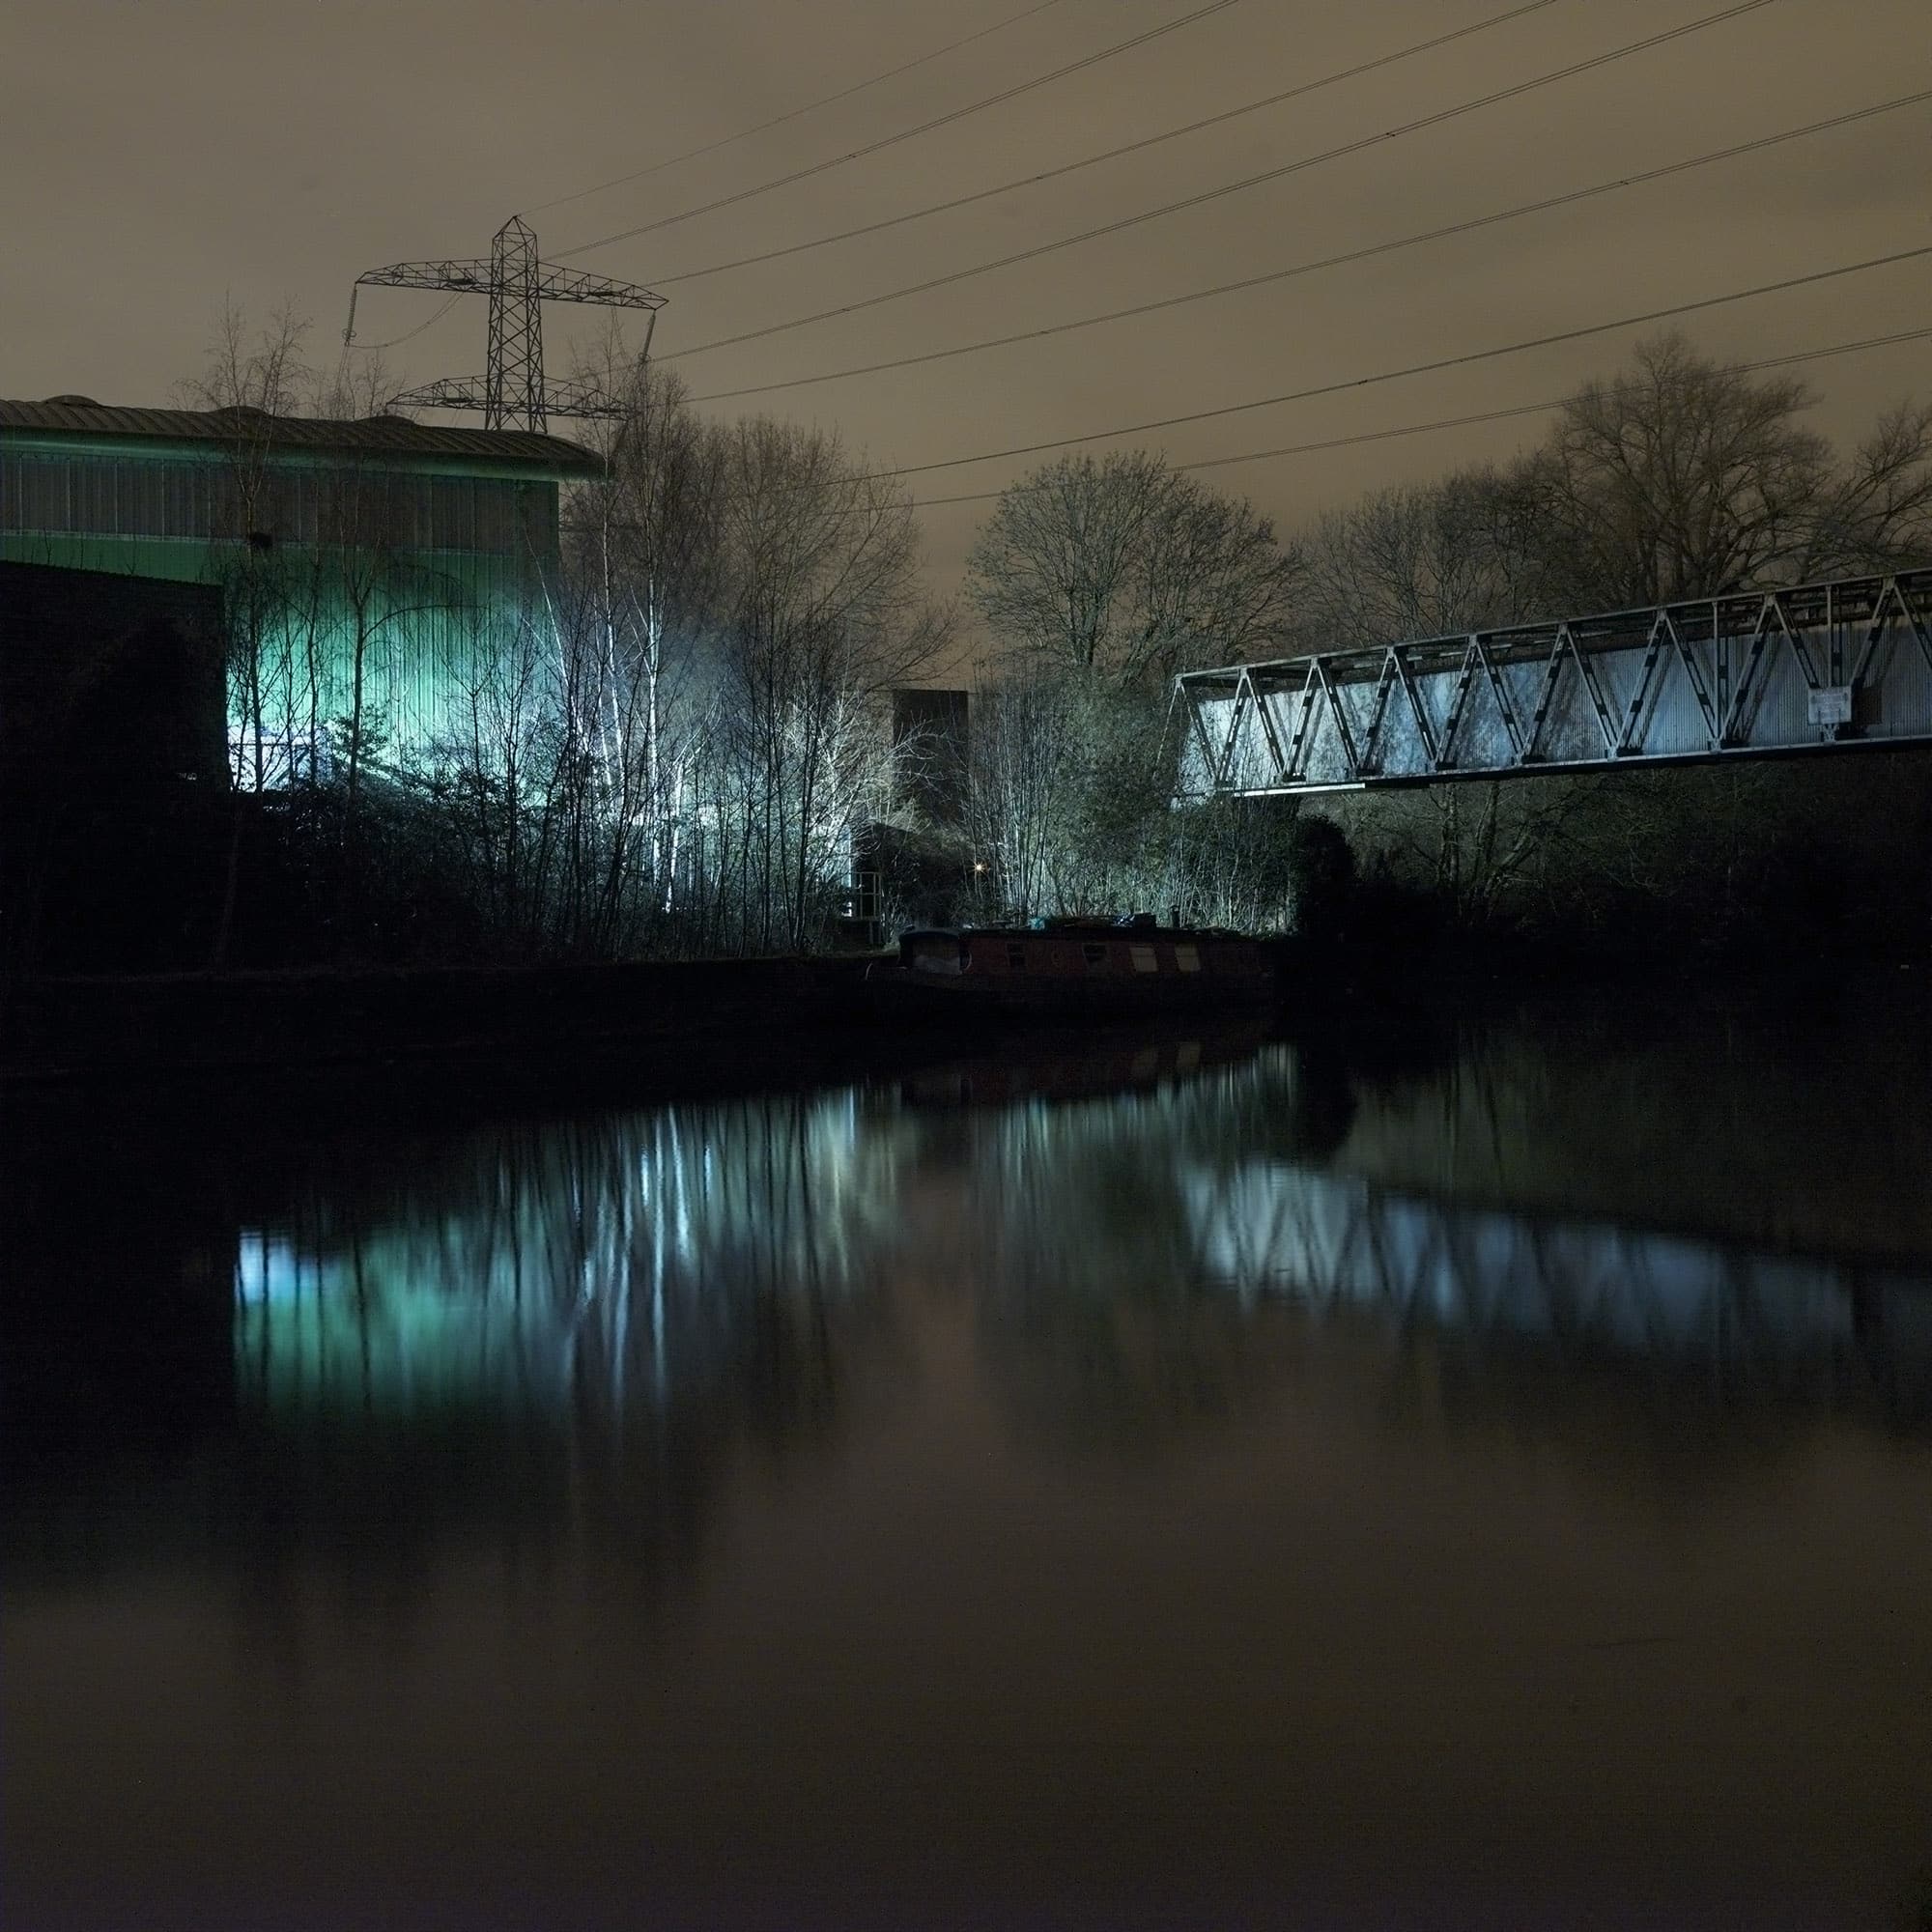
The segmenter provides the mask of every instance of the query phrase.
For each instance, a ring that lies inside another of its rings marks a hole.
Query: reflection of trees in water
[[[235,1372],[244,1427],[231,1523],[257,1601],[284,1621],[318,1561],[347,1594],[397,1613],[419,1593],[451,1543],[493,1547],[508,1577],[545,1573],[567,1549],[648,1578],[679,1567],[693,1554],[719,1473],[741,1442],[782,1453],[837,1427],[855,1347],[879,1318],[871,1266],[891,1223],[895,1151],[891,1134],[863,1130],[852,1095],[788,1096],[492,1129],[412,1156],[391,1175],[301,1188],[279,1224],[242,1232],[236,1265]]]
[[[859,1287],[892,1208],[890,1149],[861,1130],[850,1095],[768,1099],[493,1130],[418,1160],[385,1188],[310,1191],[295,1205],[286,1228],[243,1231],[237,1259],[237,1371],[244,1401],[286,1417],[307,1410],[337,1414],[474,1403],[618,1424],[628,1414],[662,1406],[755,1360],[776,1303],[810,1312]]]
[[[367,1133],[284,1161],[232,1159],[246,1217],[202,1344],[233,1377],[208,1410],[202,1463],[150,1513],[181,1543],[213,1544],[286,1623],[297,1596],[322,1588],[396,1612],[455,1548],[497,1555],[512,1575],[585,1559],[646,1580],[679,1570],[696,1547],[723,1471],[748,1447],[782,1454],[842,1426],[860,1360],[884,1323],[890,1260],[956,1278],[974,1294],[984,1374],[1022,1428],[1058,1440],[1159,1443],[1335,1373],[1350,1406],[1434,1429],[1514,1429],[1597,1449],[1668,1426],[1698,1455],[1790,1433],[1823,1408],[1850,1406],[1914,1427],[1932,1413],[1932,1291],[1897,1278],[1642,1235],[1629,1228],[1474,1209],[1340,1179],[1321,1164],[1349,1133],[1350,1093],[1338,1070],[1273,1046],[1234,1065],[1161,1060],[1162,1077],[1087,1098],[938,1110],[920,1096],[974,1096],[972,1069],[895,1102],[837,1092],[500,1125],[401,1145]],[[218,1245],[221,1182],[199,1157],[172,1254],[160,1272]],[[908,1246],[899,1209],[918,1196],[936,1215],[922,1247]],[[142,1196],[138,1226],[157,1254],[170,1222]],[[134,1244],[101,1243],[89,1270],[125,1270]],[[991,1090],[1012,1092],[1019,1075],[996,1065]]]
[[[1550,1001],[1522,1010],[1459,1013],[1442,1063],[1362,1081],[1350,1162],[1390,1186],[1507,1208],[1702,1232],[1747,1244],[1900,1257],[1932,1255],[1932,1007],[1915,974],[1854,972],[1821,964],[1810,981],[1776,998],[1723,977]]]
[[[1821,1410],[1747,1384],[1716,1382],[1652,1365],[1590,1353],[1564,1353],[1519,1338],[1431,1329],[1391,1330],[1387,1323],[1365,1321],[1360,1375],[1377,1414],[1392,1432],[1430,1443],[1449,1439],[1464,1450],[1492,1445],[1513,1457],[1546,1448],[1558,1454],[1570,1470],[1611,1494],[1697,1494],[1750,1486],[1791,1463],[1811,1437]],[[1347,1318],[1330,1315],[1326,1321],[1339,1327]]]
[[[1228,1165],[1256,1146],[1291,1151],[1331,1145],[1336,1106],[1311,1091],[1296,1052],[1277,1045],[1237,1066],[1217,1068],[1153,1090],[1057,1106],[1036,1104],[986,1117],[979,1128],[968,1185],[982,1357],[1024,1427],[1045,1436],[1080,1440],[1151,1440],[1237,1411],[1275,1377],[1279,1367],[1237,1302],[1203,1290],[1208,1275],[1199,1230],[1190,1219],[1183,1182],[1190,1164]]]

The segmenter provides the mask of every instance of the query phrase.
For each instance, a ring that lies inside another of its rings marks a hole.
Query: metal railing
[[[1185,718],[1179,796],[1256,795],[1654,764],[1857,745],[1932,742],[1932,569],[1724,596],[1184,673],[1175,679],[1173,704]]]

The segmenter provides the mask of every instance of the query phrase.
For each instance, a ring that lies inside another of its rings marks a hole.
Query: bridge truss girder
[[[1727,755],[1772,754],[1823,746],[1932,741],[1932,569],[1768,590],[1184,673],[1175,679],[1173,704],[1186,713],[1180,795],[1251,795],[1667,763]]]

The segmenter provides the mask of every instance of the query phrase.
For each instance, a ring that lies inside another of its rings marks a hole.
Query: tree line
[[[889,809],[892,749],[881,721],[892,688],[918,682],[950,646],[954,614],[922,587],[919,525],[902,484],[870,469],[834,434],[759,417],[710,423],[694,412],[679,378],[608,349],[591,374],[620,408],[593,433],[599,474],[566,489],[557,549],[539,542],[484,591],[434,578],[382,519],[382,462],[351,471],[318,547],[218,543],[226,614],[236,832],[214,955],[450,956],[518,960],[804,951],[822,943],[846,907],[853,830]],[[297,412],[366,416],[384,378],[365,368],[352,396],[304,369],[296,327],[280,321],[249,343],[231,326],[191,399],[238,413],[232,462],[243,497],[274,474],[274,421]],[[424,655],[412,674],[429,694],[404,732],[392,703],[404,658]]]
[[[1055,460],[1004,491],[971,548],[963,601],[980,635],[961,810],[949,826],[921,825],[888,719],[893,689],[959,675],[962,614],[928,594],[910,494],[830,433],[768,418],[705,419],[672,372],[627,359],[612,338],[582,370],[622,406],[589,434],[600,473],[566,490],[558,548],[527,555],[514,599],[465,601],[382,522],[380,465],[341,481],[310,547],[220,543],[234,770],[208,957],[217,965],[319,958],[599,958],[811,950],[829,943],[848,906],[855,838],[883,823],[950,842],[958,885],[948,914],[982,920],[1151,909],[1253,930],[1514,929],[1552,920],[1607,931],[1637,906],[1695,895],[1743,929],[1760,915],[1789,853],[1760,834],[1816,811],[1776,770],[1525,781],[1323,803],[1219,800],[1177,811],[1171,678],[1197,668],[1903,565],[1932,557],[1932,407],[1899,404],[1844,453],[1804,424],[1813,394],[1794,378],[1730,369],[1670,335],[1640,346],[1625,370],[1584,386],[1519,458],[1374,492],[1284,535],[1261,509],[1146,450]],[[326,379],[303,362],[300,327],[284,316],[254,338],[232,317],[187,400],[236,412],[230,463],[242,529],[273,477],[276,418],[377,414],[388,384],[380,364]],[[430,724],[403,734],[386,699],[420,611],[440,611]],[[1932,832],[1925,780],[1899,766],[1896,814]],[[330,676],[318,670],[325,591],[333,611]]]
[[[1319,809],[1284,800],[1220,800],[1171,810],[1178,737],[1167,715],[1169,677],[1185,668],[1429,637],[1922,563],[1932,557],[1932,405],[1896,404],[1851,451],[1839,451],[1802,420],[1818,398],[1799,380],[1727,367],[1674,333],[1641,344],[1622,372],[1585,385],[1558,411],[1545,438],[1514,459],[1373,492],[1285,537],[1246,499],[1217,494],[1150,452],[1061,458],[1003,493],[970,554],[967,592],[993,643],[974,719],[972,821],[1005,911],[1024,915],[1155,904],[1249,928],[1412,935],[1427,927],[1563,935],[1605,943],[1647,929],[1728,942],[1885,895],[1886,842],[1908,854],[1932,836],[1932,778],[1910,757],[1851,777],[1773,767],[1510,781],[1324,800]],[[1932,884],[1906,860],[1908,893],[1889,907],[1922,936],[1932,925]]]

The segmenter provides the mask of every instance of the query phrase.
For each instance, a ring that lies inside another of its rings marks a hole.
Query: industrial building
[[[70,394],[40,402],[0,402],[0,563],[205,586],[221,597],[228,779],[249,789],[271,789],[316,771],[350,743],[371,763],[418,752],[461,721],[469,668],[487,660],[482,644],[498,627],[520,621],[558,547],[560,484],[597,473],[597,460],[578,444],[535,431],[432,427],[388,414],[349,421],[276,416],[244,408],[209,411],[117,408]]]

